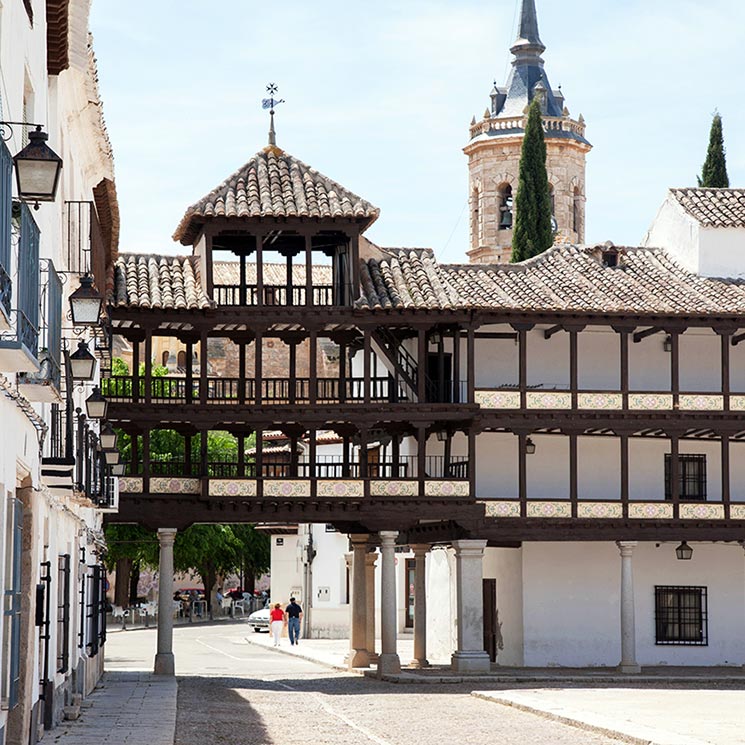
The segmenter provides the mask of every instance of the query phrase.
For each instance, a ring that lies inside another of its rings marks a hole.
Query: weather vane
[[[277,99],[274,97],[278,92],[278,85],[271,83],[265,88],[270,97],[268,98],[262,99],[262,106],[263,110],[270,109],[270,121],[269,144],[276,147],[276,135],[274,127],[274,121],[275,107],[284,102],[284,99]]]

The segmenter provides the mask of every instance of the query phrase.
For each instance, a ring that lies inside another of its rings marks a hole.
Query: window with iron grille
[[[12,709],[18,704],[20,685],[21,604],[21,576],[23,509],[20,501],[11,497],[7,503],[5,542],[5,564],[6,570],[3,603],[3,614],[4,618],[2,646],[0,657],[2,674],[1,688],[2,708]]]
[[[705,501],[707,495],[706,456],[699,454],[682,454],[678,456],[679,486],[679,497],[681,501]],[[673,499],[671,470],[672,459],[671,454],[665,454],[665,499],[669,500]]]
[[[69,668],[70,644],[70,577],[71,569],[70,554],[59,555],[58,574],[57,623],[57,671],[61,673],[67,672]]]
[[[656,645],[691,645],[708,646],[707,587],[683,586],[655,586],[655,609]]]

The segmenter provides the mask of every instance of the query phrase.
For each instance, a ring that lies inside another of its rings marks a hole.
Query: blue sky
[[[381,217],[367,235],[381,246],[432,246],[443,261],[464,261],[467,244],[467,162],[463,152],[471,116],[483,114],[494,78],[503,85],[507,75],[518,0],[417,0],[352,3],[334,0],[265,2],[250,0],[131,0],[93,3],[92,22],[106,118],[113,143],[122,220],[121,251],[176,253],[183,250],[170,238],[186,207],[204,195],[266,144],[269,117],[260,107],[266,84],[275,81],[287,102],[277,110],[278,145],[381,208]],[[537,0],[547,71],[553,87],[562,86],[572,116],[584,115],[594,149],[587,159],[587,241],[637,245],[670,186],[694,186],[704,159],[712,113],[717,107],[723,115],[731,185],[745,187],[745,103],[741,94],[742,47],[745,42],[745,3],[736,0]]]

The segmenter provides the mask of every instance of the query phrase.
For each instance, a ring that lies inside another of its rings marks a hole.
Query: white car
[[[270,626],[270,609],[267,607],[251,613],[248,617],[248,624],[253,627],[253,632],[267,631],[268,633]]]

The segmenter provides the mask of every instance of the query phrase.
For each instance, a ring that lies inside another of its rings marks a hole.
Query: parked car
[[[248,616],[248,624],[252,627],[254,632],[269,631],[270,623],[270,609],[266,607],[252,613]]]

